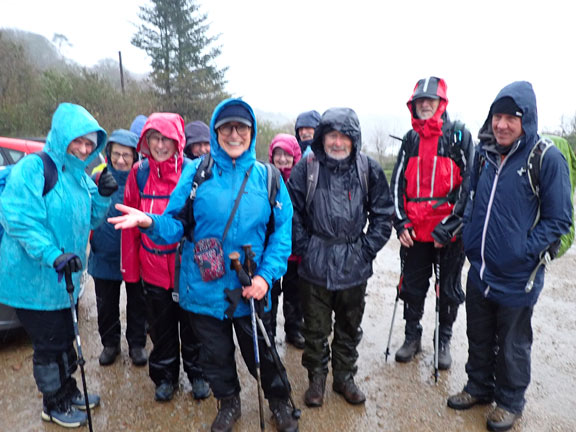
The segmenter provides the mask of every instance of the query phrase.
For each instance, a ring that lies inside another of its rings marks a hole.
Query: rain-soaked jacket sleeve
[[[37,174],[43,172],[43,161],[39,158],[29,157],[14,166],[0,200],[0,222],[5,229],[6,233],[18,241],[22,247],[33,259],[41,261],[44,265],[51,267],[56,258],[63,253],[56,246],[54,237],[47,226],[47,210],[46,203],[42,195],[44,184],[44,176]]]
[[[474,144],[470,133],[466,128],[463,132],[463,138],[461,142],[460,155],[458,164],[462,179],[462,183],[458,189],[452,213],[443,219],[434,229],[431,234],[436,241],[444,245],[448,244],[452,238],[461,232],[463,225],[463,219],[466,206],[469,197],[470,183],[470,177],[474,164]]]
[[[288,181],[288,189],[293,207],[292,234],[292,254],[299,256],[304,256],[307,250],[310,239],[310,233],[307,226],[306,193],[307,182],[306,175],[307,166],[306,158],[302,158],[300,162],[296,164],[292,170],[290,178]]]
[[[293,208],[287,188],[282,179],[280,179],[280,187],[277,193],[276,200],[277,203],[273,210],[274,214],[275,227],[274,232],[270,235],[266,249],[264,251],[263,257],[255,273],[265,279],[271,289],[274,281],[279,279],[283,276],[287,269],[287,263],[288,259],[291,254],[292,244],[292,230]]]
[[[365,259],[369,262],[375,258],[378,252],[386,243],[390,237],[392,228],[393,206],[392,198],[386,177],[380,165],[369,157],[370,168],[368,209],[368,229],[363,239],[363,243],[362,252]]]
[[[139,255],[141,238],[140,237],[140,231],[136,228],[122,229],[121,242],[121,270],[124,281],[131,283],[135,283],[140,281],[140,260]],[[128,177],[125,188],[124,200],[124,204],[130,207],[140,209],[140,196],[136,180],[137,164],[132,169]]]

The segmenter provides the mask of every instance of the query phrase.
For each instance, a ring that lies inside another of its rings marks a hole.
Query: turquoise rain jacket
[[[245,262],[242,245],[251,244],[257,266],[255,274],[263,277],[271,288],[273,282],[281,277],[286,271],[288,258],[291,252],[291,232],[293,208],[286,188],[282,180],[276,199],[277,203],[274,208],[275,230],[264,250],[265,233],[271,210],[267,192],[267,172],[264,165],[256,161],[255,149],[256,137],[254,132],[248,149],[234,162],[219,145],[214,127],[215,120],[223,107],[229,104],[242,104],[249,110],[253,119],[253,131],[257,130],[256,118],[250,106],[240,99],[227,99],[219,104],[214,111],[210,126],[211,142],[211,154],[214,160],[213,177],[203,182],[198,189],[194,205],[195,222],[194,235],[195,240],[211,237],[221,238],[246,172],[251,165],[253,168],[237,211],[223,245],[226,274],[220,279],[209,282],[203,282],[193,256],[194,243],[188,241],[184,244],[180,277],[180,306],[188,311],[221,319],[226,319],[225,311],[229,305],[224,290],[240,288],[240,283],[234,271],[230,269],[229,253],[236,251],[240,253],[240,261]],[[182,223],[174,218],[184,206],[186,200],[190,193],[194,176],[201,159],[185,167],[178,184],[174,190],[167,208],[163,215],[148,214],[154,222],[152,227],[144,231],[155,243],[170,244],[179,241],[183,234]],[[234,314],[234,318],[251,314],[248,302],[241,301]],[[267,294],[269,306],[270,288]]]
[[[90,229],[97,227],[103,220],[111,199],[100,196],[94,183],[84,170],[89,163],[105,145],[107,135],[90,113],[80,106],[68,103],[61,103],[55,112],[44,150],[55,162],[58,172],[58,179],[54,188],[42,197],[44,182],[42,160],[36,156],[28,156],[13,167],[5,189],[0,197],[0,222],[6,230],[0,246],[0,302],[18,308],[37,310],[56,310],[70,308],[70,303],[64,278],[59,282],[53,264],[57,257],[64,252],[77,254],[86,266],[86,249]],[[76,138],[97,131],[97,146],[85,162],[66,152],[70,142]],[[79,290],[80,273],[73,273],[74,297],[76,302]]]

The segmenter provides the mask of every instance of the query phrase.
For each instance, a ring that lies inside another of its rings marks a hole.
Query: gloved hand
[[[64,253],[57,257],[53,264],[53,268],[54,267],[59,276],[59,282],[64,274],[64,273],[69,272],[71,273],[81,271],[82,269],[82,263],[79,257],[72,253]]]
[[[98,183],[98,193],[104,197],[108,197],[118,190],[118,185],[112,174],[108,172],[107,167],[101,173]]]

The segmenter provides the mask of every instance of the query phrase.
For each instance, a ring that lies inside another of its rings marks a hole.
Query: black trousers
[[[120,297],[120,292],[122,281],[94,278],[98,317],[98,327],[102,345],[106,347],[114,347],[119,345],[121,336],[120,311],[119,307]],[[146,318],[146,307],[143,289],[141,282],[135,283],[129,283],[125,282],[127,302],[126,307],[126,338],[130,348],[143,347],[146,345],[146,332],[145,328]]]
[[[467,282],[466,310],[467,314],[468,360],[466,366],[468,381],[464,389],[473,396],[485,398],[493,397],[498,405],[511,412],[522,413],[525,403],[525,393],[531,378],[531,348],[533,340],[531,321],[534,307],[505,307],[485,298],[480,290],[471,279],[471,275],[474,271],[471,267]]]
[[[284,330],[286,334],[289,334],[301,331],[303,320],[303,316],[300,298],[300,282],[298,274],[298,263],[295,261],[288,261],[287,273],[282,277],[282,280],[276,281],[273,285],[271,293],[271,330],[273,335],[276,335],[277,312],[279,303],[279,297],[281,293],[283,297]]]
[[[308,371],[309,379],[314,375],[326,375],[328,371],[328,364],[330,360],[330,348],[328,344],[328,338],[332,330],[332,315],[334,312],[334,334],[331,346],[332,350],[332,364],[334,380],[342,382],[352,377],[357,373],[357,364],[358,354],[357,347],[361,340],[363,333],[361,326],[365,305],[366,283],[344,290],[330,291],[323,287],[302,281],[301,290],[304,318],[303,335],[305,339],[305,346],[302,358],[302,364]]]
[[[190,327],[184,311],[172,299],[172,291],[152,285],[143,281],[149,327],[149,334],[153,344],[152,350],[149,357],[149,374],[152,380],[157,386],[164,382],[168,382],[177,385],[179,377],[180,361],[180,353],[182,356],[184,369],[190,381],[203,376],[202,370],[199,364],[200,344]]]
[[[72,375],[77,369],[77,355],[73,344],[75,336],[70,308],[52,311],[43,311],[23,309],[16,309],[16,313],[33,344],[33,373],[38,389],[43,395],[44,406],[51,409],[64,398],[69,396],[63,394],[68,384],[75,390],[76,385]]]
[[[234,331],[244,361],[251,375],[256,378],[256,368],[252,329],[250,316],[221,320],[213,317],[187,312],[190,322],[201,343],[200,363],[215,397],[219,399],[239,394],[241,389],[238,377],[235,356],[235,345],[233,336]],[[284,382],[288,383],[286,372],[283,366],[279,372],[276,367],[272,355],[267,348],[263,337],[258,328],[258,350],[260,358],[260,372],[263,392],[266,398],[288,399],[290,390],[285,386]],[[265,314],[263,318],[266,327],[269,328],[269,314]],[[275,348],[273,339],[269,336],[274,350]]]
[[[411,248],[400,247],[400,255],[404,262],[404,274],[400,297],[404,302],[404,319],[416,325],[407,325],[406,331],[416,331],[420,334],[422,330],[419,324],[424,312],[424,304],[433,271],[436,255],[440,254],[440,306],[439,310],[440,336],[442,340],[450,340],[452,333],[452,326],[457,316],[458,308],[465,298],[461,283],[461,273],[465,258],[461,239],[459,239],[439,249],[434,247],[433,242],[415,242]]]

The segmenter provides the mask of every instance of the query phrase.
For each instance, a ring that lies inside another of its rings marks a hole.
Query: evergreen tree
[[[207,37],[208,26],[206,22],[208,15],[200,13],[196,0],[151,0],[151,7],[141,6],[139,16],[143,23],[131,40],[133,45],[144,50],[151,57],[152,79],[160,94],[164,110],[177,112],[183,116],[186,121],[199,120],[208,120],[216,104],[228,95],[224,91],[226,69],[218,69],[214,64],[214,59],[221,54],[220,46],[213,46],[218,37]]]

